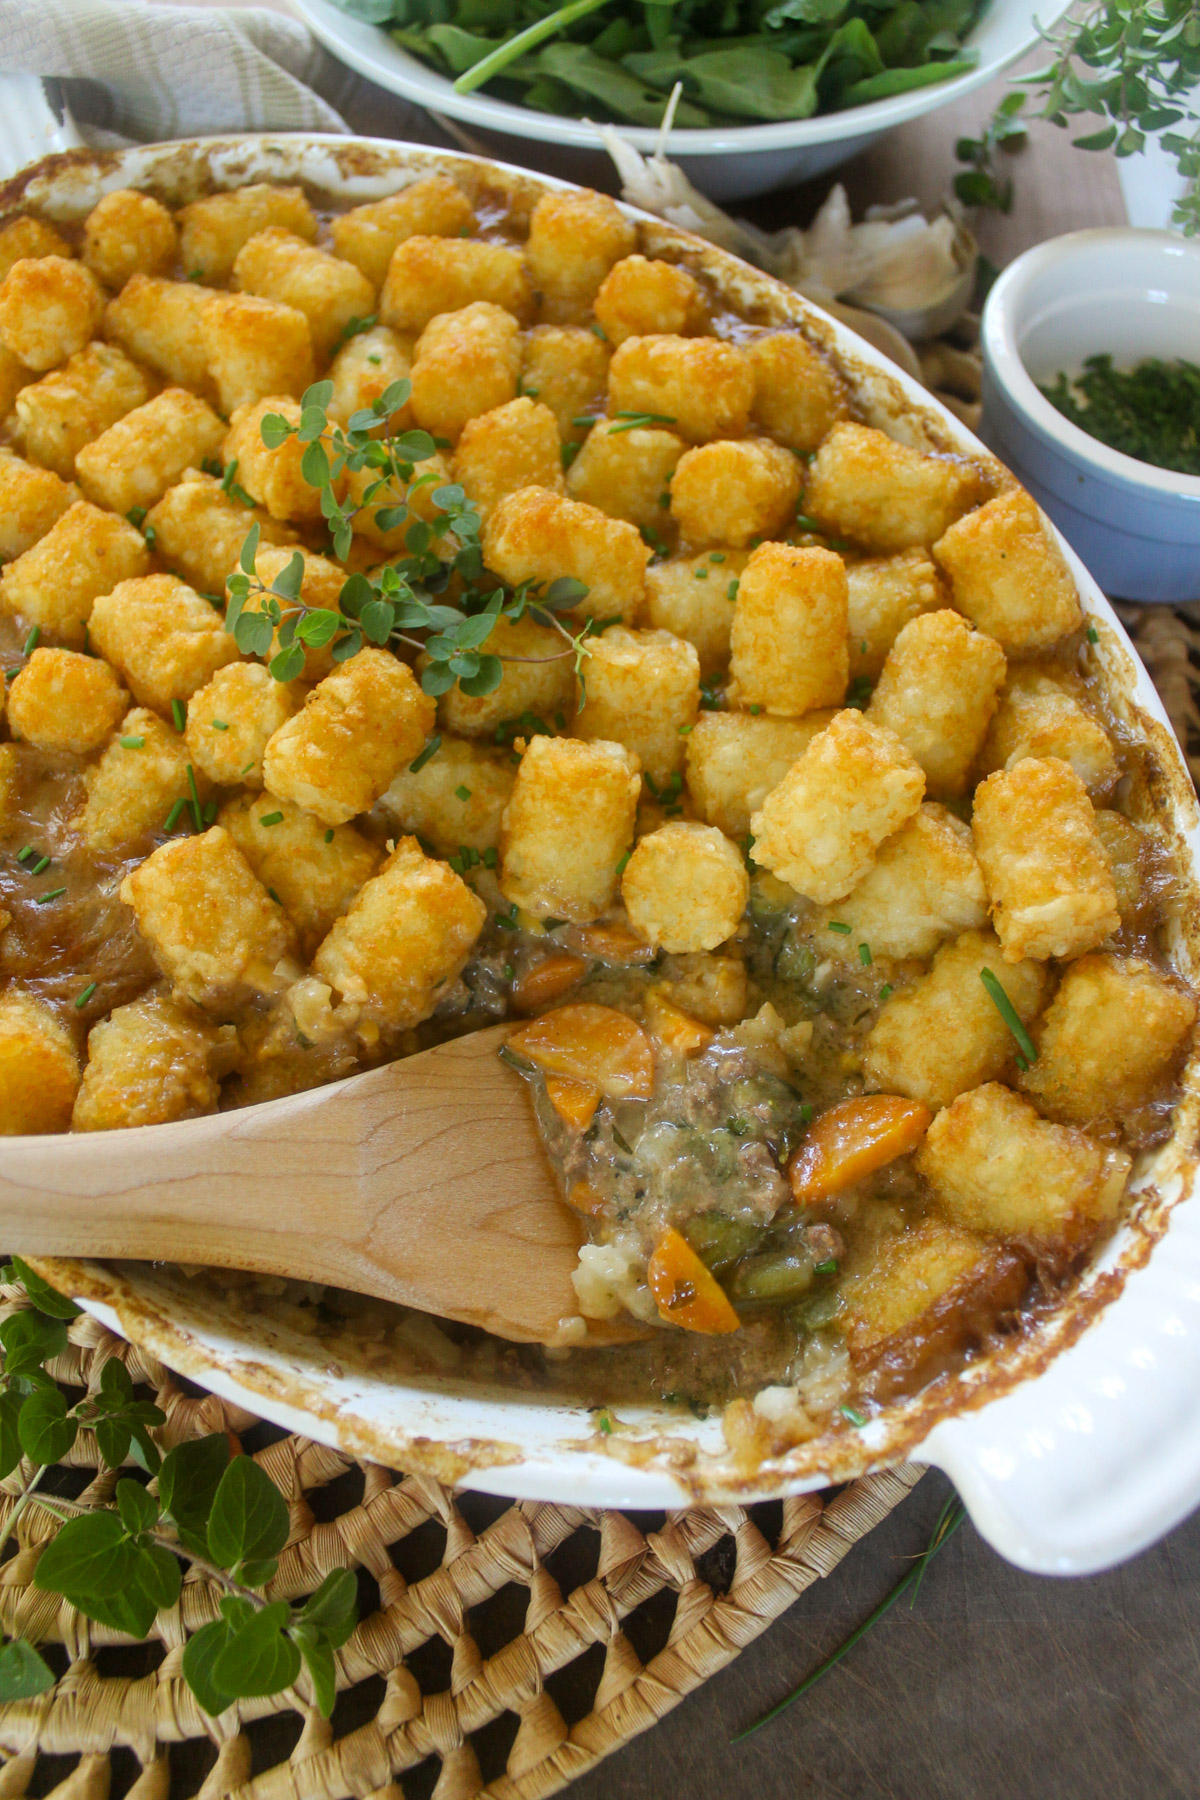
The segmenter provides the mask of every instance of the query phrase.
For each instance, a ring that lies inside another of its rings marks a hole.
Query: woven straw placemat
[[[106,1361],[116,1355],[166,1414],[164,1446],[220,1429],[235,1432],[289,1499],[292,1532],[270,1593],[290,1601],[311,1593],[333,1567],[359,1570],[361,1624],[337,1656],[339,1701],[327,1722],[295,1692],[239,1703],[217,1721],[202,1712],[179,1674],[186,1637],[216,1616],[218,1594],[205,1578],[186,1577],[180,1601],[145,1645],[86,1619],[61,1598],[30,1586],[37,1558],[56,1522],[33,1501],[21,1517],[0,1572],[0,1629],[40,1645],[59,1678],[47,1695],[0,1708],[0,1800],[34,1791],[62,1800],[106,1800],[114,1780],[131,1800],[167,1800],[171,1787],[170,1746],[208,1739],[211,1761],[198,1800],[402,1799],[419,1791],[433,1800],[536,1800],[554,1793],[655,1722],[737,1655],[907,1496],[921,1472],[910,1465],[770,1507],[683,1507],[654,1528],[620,1512],[459,1495],[430,1479],[360,1463],[301,1437],[279,1435],[239,1408],[191,1389],[153,1358],[84,1315],[71,1324],[67,1351],[50,1369],[65,1386],[95,1389]],[[1200,777],[1200,608],[1120,609],[1162,694],[1194,775]],[[118,1477],[99,1468],[94,1438],[86,1429],[45,1490],[108,1500]],[[568,1725],[554,1696],[566,1674],[574,1694],[591,1691],[590,1710]],[[24,1464],[0,1485],[0,1525],[6,1520],[31,1470]],[[294,1743],[288,1755],[265,1768],[290,1720]],[[24,1301],[15,1290],[0,1288],[0,1317]]]

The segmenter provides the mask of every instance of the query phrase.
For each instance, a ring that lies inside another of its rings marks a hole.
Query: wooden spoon
[[[99,1133],[6,1139],[0,1152],[0,1243],[19,1254],[176,1261],[251,1270],[346,1287],[475,1325],[516,1341],[565,1342],[581,1329],[571,1275],[583,1235],[578,1217],[560,1199],[523,1082],[496,1055],[510,1028],[500,1025],[322,1088],[195,1120]]]

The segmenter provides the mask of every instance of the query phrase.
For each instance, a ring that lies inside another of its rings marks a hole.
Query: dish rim
[[[1158,1182],[1069,1298],[1002,1368],[981,1362],[953,1379],[949,1396],[927,1392],[883,1415],[863,1432],[826,1438],[819,1462],[810,1445],[735,1481],[679,1467],[671,1446],[698,1444],[704,1434],[694,1421],[662,1420],[647,1467],[628,1467],[600,1449],[585,1409],[552,1404],[568,1431],[540,1461],[525,1452],[514,1459],[512,1440],[443,1430],[439,1440],[416,1428],[384,1430],[349,1405],[353,1384],[342,1381],[340,1398],[322,1398],[288,1353],[246,1340],[231,1369],[194,1332],[182,1331],[129,1282],[88,1264],[43,1261],[41,1267],[92,1311],[213,1390],[373,1461],[396,1459],[419,1471],[498,1493],[595,1505],[673,1506],[687,1500],[744,1502],[817,1488],[911,1456],[937,1462],[971,1485],[956,1469],[956,1425],[993,1415],[1016,1390],[1028,1390],[1079,1348],[1094,1320],[1114,1317],[1118,1295],[1131,1290],[1194,1177],[1200,1089],[1193,1057],[1174,1133]],[[486,158],[387,141],[302,133],[292,135],[246,134],[111,152],[79,151],[45,159],[0,189],[0,222],[11,210],[38,206],[38,184],[57,179],[59,217],[79,216],[104,188],[147,180],[155,165],[183,180],[200,166],[229,185],[262,177],[307,179],[317,189],[332,176],[353,203],[440,167],[498,183],[514,207],[544,192],[576,185]],[[1003,465],[936,400],[838,321],[737,258],[631,207],[649,253],[673,251],[707,272],[767,324],[790,319],[855,375],[859,399],[876,423],[892,425],[898,437],[969,457],[1003,487],[1013,481]],[[1195,969],[1200,938],[1200,819],[1194,790],[1156,692],[1112,609],[1076,557],[1066,549],[1087,612],[1101,628],[1098,649],[1112,686],[1157,760],[1155,818],[1190,870],[1189,904],[1177,934],[1185,968]],[[1144,1522],[1126,1519],[1123,1537],[1088,1552],[1093,1568],[1142,1546]],[[434,1390],[408,1382],[389,1386],[418,1427]],[[1005,1542],[1002,1521],[988,1536],[1028,1566],[1045,1566],[1039,1545],[1025,1551]],[[977,1470],[972,1502],[982,1520],[988,1501],[986,1471]],[[464,1404],[491,1417],[499,1403],[469,1394]],[[1183,1510],[1194,1504],[1200,1489],[1190,1477]],[[935,1451],[922,1446],[934,1425],[941,1434]]]
[[[292,0],[297,12],[327,50],[357,73],[433,113],[511,137],[590,150],[603,149],[599,124],[540,112],[481,92],[457,94],[450,79],[388,39],[384,27],[352,18],[326,0]],[[1027,54],[1040,39],[1038,9],[1019,0],[993,0],[976,24],[976,31],[1009,4],[1028,14],[1029,25],[1007,49],[951,80],[834,113],[768,123],[672,129],[670,140],[672,157],[738,155],[813,147],[850,138],[874,136],[947,103],[964,98]],[[609,126],[640,151],[653,151],[660,141],[660,128],[617,123]],[[373,57],[358,37],[369,31],[383,37],[390,50],[389,58]],[[1053,26],[1068,9],[1072,0],[1052,0],[1045,27]]]
[[[1200,289],[1200,241],[1187,239],[1170,230],[1130,227],[1093,227],[1056,236],[1023,252],[998,276],[985,301],[980,328],[980,345],[996,387],[1019,420],[1070,460],[1127,489],[1132,500],[1140,496],[1166,503],[1178,502],[1200,521],[1200,475],[1191,476],[1143,462],[1096,439],[1057,410],[1043,394],[1027,369],[1018,345],[1014,311],[1034,283],[1056,264],[1068,266],[1076,256],[1106,244],[1165,253],[1192,260]]]

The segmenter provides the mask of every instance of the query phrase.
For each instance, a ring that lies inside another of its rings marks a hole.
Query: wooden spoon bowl
[[[477,1326],[514,1341],[578,1341],[578,1302],[571,1279],[584,1232],[558,1193],[524,1084],[497,1056],[509,1028],[500,1025],[330,1085],[242,1109],[187,1121],[92,1134],[7,1139],[0,1169],[0,1237],[17,1254],[173,1261],[244,1269],[349,1288]]]

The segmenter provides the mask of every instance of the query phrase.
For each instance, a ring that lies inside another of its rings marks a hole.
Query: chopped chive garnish
[[[689,735],[694,729],[692,724],[678,726],[678,735],[685,736]]]
[[[1094,626],[1089,626],[1087,632],[1087,638],[1089,643],[1095,646],[1099,641],[1099,634]]]
[[[465,802],[471,798],[471,790],[464,785],[460,784],[455,791],[456,797],[461,801]]]
[[[22,654],[28,658],[36,648],[40,639],[40,629],[39,625],[34,625],[30,631],[25,641]]]
[[[216,799],[212,799],[205,804],[203,811],[203,818],[205,826],[211,826],[217,818],[219,810],[219,804]]]
[[[154,551],[156,547],[157,538],[156,529],[153,525],[146,525],[143,534],[147,547]]]
[[[880,1003],[885,1002],[891,995],[893,991],[892,983],[885,983],[880,990],[879,997]]]
[[[593,414],[582,414],[572,418],[571,423],[574,428],[589,428],[597,422],[597,415]]]
[[[135,528],[140,529],[146,517],[147,511],[145,507],[136,506],[127,511],[126,518]]]
[[[753,703],[748,709],[751,716],[757,716],[761,714],[763,710],[761,704]]]
[[[436,755],[441,746],[442,741],[440,735],[435,735],[413,761],[409,764],[409,772],[416,774]]]
[[[88,983],[75,1000],[74,1004],[77,1009],[82,1009],[96,992],[97,983],[93,981]]]
[[[616,873],[618,876],[622,875],[630,859],[630,852],[626,851],[621,858],[616,866]]]
[[[506,914],[498,913],[494,915],[494,921],[498,928],[513,931],[518,930],[517,909],[516,903],[512,903]]]
[[[573,441],[567,441],[562,444],[560,452],[560,459],[564,470],[569,469],[579,453],[580,445]]]
[[[269,895],[276,904],[282,906],[282,903],[277,893],[273,887],[268,886],[267,891]]]
[[[174,831],[186,803],[183,798],[179,798],[173,804],[167,816],[164,827],[168,834]]]
[[[196,830],[200,832],[203,828],[203,811],[198,791],[193,765],[189,762],[186,766],[186,772],[189,788],[192,812]]]
[[[243,776],[255,767],[255,763],[256,759],[252,758],[243,768],[239,773]]]
[[[556,917],[545,917],[541,922],[544,931],[550,932],[568,922],[566,920]]]
[[[814,1266],[814,1273],[823,1275],[836,1273],[838,1269],[838,1264],[835,1258],[830,1258]]]
[[[177,732],[183,733],[186,726],[186,712],[181,700],[176,698],[171,701],[172,718]]]
[[[729,601],[736,601],[739,589],[739,581],[735,578],[730,581],[727,587],[726,596]]]
[[[482,857],[482,861],[484,866],[490,869],[496,867],[498,862],[498,851],[493,845],[484,850]]]
[[[814,1115],[814,1107],[809,1103],[803,1103],[800,1108],[800,1115],[802,1123],[806,1124],[811,1123]]]
[[[66,886],[61,886],[57,888],[37,897],[35,904],[43,905],[59,897],[67,891]]]
[[[847,923],[839,921],[827,921],[827,929],[842,935],[849,935],[852,929],[851,925]]]
[[[448,865],[456,875],[462,876],[465,872],[465,864],[461,853],[449,856],[447,860]]]
[[[324,842],[328,844],[332,843],[334,838],[334,831],[332,827],[326,829],[324,836]]]
[[[274,826],[282,822],[284,816],[281,811],[275,811],[261,816],[258,821],[261,827],[269,827]]]
[[[145,741],[144,736],[138,735],[131,735],[127,736],[122,736],[119,740],[121,747],[128,749],[139,749],[144,747]]]
[[[51,859],[47,856],[42,856],[31,868],[30,873],[33,877],[42,873],[46,868],[50,866]]]
[[[515,977],[515,971],[514,966],[510,963],[505,963],[502,968],[502,972],[506,980],[511,982]]]
[[[227,731],[229,727],[228,723],[214,718],[211,722],[211,728],[217,731]]]
[[[858,945],[858,953],[861,964],[865,967],[872,965],[872,954],[868,944],[864,942]]]
[[[693,571],[695,579],[708,580],[709,569],[702,567]]]
[[[1015,1040],[1028,1065],[1037,1059],[1037,1049],[1002,985],[994,973],[988,968],[983,968],[980,972],[981,981]]]
[[[709,562],[715,564],[722,564],[727,560],[726,553],[717,551],[709,553]]]
[[[864,1415],[848,1405],[843,1404],[840,1408],[842,1414],[850,1424],[858,1428],[866,1427],[868,1420]]]
[[[671,496],[669,490],[664,490],[658,497],[657,505],[661,509],[668,509],[671,501]]]
[[[613,1140],[619,1149],[628,1154],[632,1154],[632,1147],[620,1132],[615,1125],[612,1128],[612,1134]]]
[[[607,334],[599,323],[594,322],[590,327],[593,334],[602,341],[607,342]]]
[[[35,854],[33,847],[27,844],[17,854],[17,861],[22,864]]]

